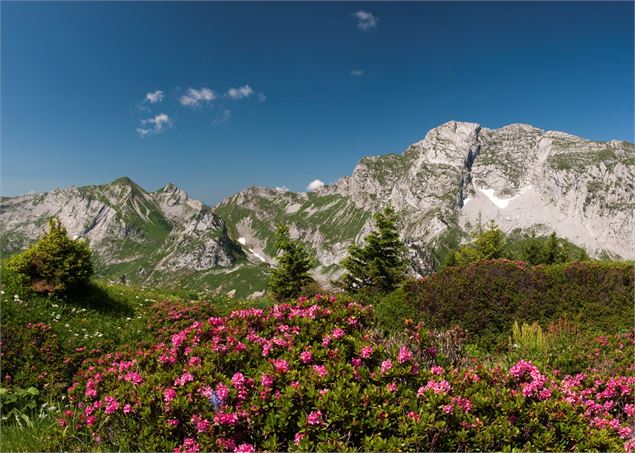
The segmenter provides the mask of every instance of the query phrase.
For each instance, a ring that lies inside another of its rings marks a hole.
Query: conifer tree
[[[396,288],[405,278],[407,269],[406,248],[399,238],[397,226],[398,215],[391,207],[387,207],[383,211],[377,212],[374,216],[375,227],[365,239],[365,245],[361,247],[354,244],[349,247],[349,256],[342,261],[342,266],[346,269],[346,273],[338,280],[337,284],[350,292],[368,291],[386,293]]]
[[[487,229],[483,230],[479,222],[479,226],[477,230],[477,234],[471,243],[461,246],[456,252],[453,261],[457,264],[465,264],[476,261],[500,258],[504,256],[506,243],[505,234],[501,231],[492,219],[488,224]]]
[[[301,241],[292,239],[287,225],[278,224],[275,234],[275,248],[278,250],[277,263],[276,267],[272,270],[269,281],[269,288],[273,295],[278,300],[285,300],[298,297],[308,285],[314,283],[314,279],[310,276],[309,272],[314,265],[313,261],[306,250],[304,245]]]
[[[56,217],[50,217],[49,222],[49,230],[36,242],[28,249],[8,259],[7,267],[25,278],[27,283],[37,292],[43,292],[63,294],[88,283],[94,272],[92,261],[92,252],[85,240],[73,239],[69,237],[66,229]]]
[[[533,265],[536,265],[544,262],[545,256],[543,247],[541,243],[537,238],[534,229],[531,233],[524,241],[521,253],[521,259]]]

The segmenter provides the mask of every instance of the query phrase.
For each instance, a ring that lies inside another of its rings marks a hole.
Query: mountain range
[[[147,284],[163,283],[241,296],[260,295],[265,288],[269,268],[276,262],[272,234],[278,222],[288,224],[292,236],[306,242],[319,264],[313,273],[324,285],[341,273],[339,263],[346,255],[349,244],[361,242],[372,226],[372,213],[390,204],[399,212],[401,237],[408,247],[412,273],[423,275],[434,271],[450,250],[464,240],[477,222],[494,219],[504,232],[536,231],[539,235],[554,232],[587,249],[592,256],[635,259],[635,145],[624,141],[595,142],[558,131],[545,131],[526,124],[514,124],[492,130],[473,123],[451,121],[429,131],[424,139],[408,147],[404,152],[363,158],[349,176],[310,192],[294,192],[282,189],[252,187],[231,196],[212,207],[190,198],[187,193],[172,184],[150,193],[125,177],[108,184],[56,189],[46,193],[33,193],[0,199],[1,252],[4,256],[24,249],[45,231],[48,217],[57,215],[73,237],[85,238],[95,252],[98,273],[104,277]]]

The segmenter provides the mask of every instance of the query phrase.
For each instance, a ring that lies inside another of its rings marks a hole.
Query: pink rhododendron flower
[[[273,387],[274,379],[273,377],[263,373],[261,376],[261,385],[266,388],[271,388]]]
[[[272,361],[272,363],[276,371],[283,374],[288,372],[289,370],[289,365],[287,361],[282,359],[277,359]]]
[[[136,385],[143,383],[143,379],[138,373],[134,372],[130,372],[125,375],[125,379],[126,381],[131,382]]]
[[[119,407],[119,404],[115,398],[110,396],[106,396],[105,399],[106,406],[105,411],[106,414],[111,414],[115,412]]]
[[[317,410],[319,411],[314,411],[310,413],[307,417],[307,423],[310,425],[320,425],[322,422],[322,415],[321,411]]]
[[[339,339],[345,336],[345,332],[343,329],[339,328],[335,328],[332,333],[332,337],[335,339]]]
[[[187,372],[182,374],[179,378],[175,379],[174,384],[176,386],[182,386],[189,382],[192,382],[194,379],[193,375]]]
[[[238,422],[238,416],[234,413],[226,413],[220,412],[215,415],[214,420],[215,423],[221,425],[236,425]]]
[[[370,358],[373,352],[373,348],[370,346],[366,346],[360,350],[360,357],[366,359]]]
[[[313,358],[311,351],[304,351],[300,353],[300,359],[302,363],[306,364],[311,362]]]
[[[442,407],[442,411],[447,414],[449,414],[453,412],[454,408],[452,405],[445,405]]]
[[[248,443],[243,443],[235,448],[234,451],[236,453],[250,453],[255,452],[255,450],[254,446]]]
[[[169,426],[175,427],[180,425],[180,420],[176,419],[168,419],[167,422]]]
[[[201,358],[197,356],[191,356],[188,363],[191,367],[192,366],[196,367],[201,365]]]
[[[302,440],[306,435],[305,433],[301,433],[299,432],[295,434],[294,439],[294,444],[297,446],[299,446]]]
[[[399,351],[398,355],[398,359],[397,359],[399,364],[403,364],[409,362],[412,358],[413,354],[412,353],[406,346],[402,346]]]
[[[199,447],[195,440],[192,438],[186,438],[181,446],[177,447],[174,449],[174,453],[196,453],[199,451]]]
[[[125,404],[122,410],[124,414],[134,413],[133,412],[135,411],[131,408],[133,407],[129,404]]]
[[[431,369],[431,373],[434,375],[442,375],[444,372],[443,368],[439,366],[433,366]]]
[[[384,374],[393,368],[393,364],[391,360],[390,359],[386,359],[388,360],[384,360],[381,364],[381,368],[380,369],[382,374]]]
[[[314,365],[313,368],[315,372],[319,377],[324,378],[328,374],[327,371],[326,367],[323,365]]]
[[[170,403],[176,396],[176,392],[173,388],[169,388],[164,391],[163,396],[164,400],[166,403]]]
[[[394,393],[398,390],[398,386],[397,383],[393,382],[390,382],[386,387],[389,392]]]
[[[229,395],[229,391],[228,387],[224,384],[219,382],[216,386],[216,392],[218,397],[221,401],[221,402],[225,401],[228,397]]]
[[[232,379],[232,383],[235,388],[240,388],[244,386],[246,381],[244,376],[241,372],[237,372],[233,375]]]

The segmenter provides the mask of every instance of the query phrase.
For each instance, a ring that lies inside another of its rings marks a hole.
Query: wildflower
[[[325,366],[323,365],[314,365],[313,368],[316,374],[321,378],[322,378],[326,377],[327,373],[327,370]]]
[[[322,422],[322,415],[321,411],[317,410],[319,411],[314,411],[310,413],[307,417],[307,423],[310,425],[320,425]]]
[[[266,388],[272,388],[273,386],[274,378],[268,375],[263,373],[261,376],[261,385]]]
[[[255,450],[254,446],[248,443],[243,443],[235,448],[233,452],[240,453],[250,453],[255,452]]]
[[[189,382],[192,382],[194,379],[193,375],[187,372],[182,374],[179,378],[175,379],[174,384],[176,386],[182,386]]]
[[[411,360],[412,356],[412,352],[410,352],[406,346],[402,346],[399,351],[398,356],[398,364],[402,364],[406,363]]]
[[[169,426],[175,427],[180,425],[180,420],[176,419],[168,419],[167,422]]]
[[[388,387],[386,387],[389,392],[394,393],[397,391],[398,387],[398,386],[395,382],[391,382],[391,383],[386,386]]]
[[[277,359],[272,361],[272,363],[276,371],[283,374],[288,372],[289,370],[289,365],[287,361],[282,359]]]
[[[111,414],[115,412],[119,407],[119,404],[115,398],[110,396],[106,396],[105,399],[106,406],[105,411],[106,414]]]
[[[343,329],[339,328],[335,328],[332,333],[332,337],[335,339],[339,339],[345,336],[345,332]]]
[[[128,414],[134,412],[131,405],[129,404],[125,404],[122,410],[124,414]]]
[[[195,440],[191,438],[186,438],[181,446],[177,447],[174,449],[174,453],[196,453],[199,451],[199,447]]]
[[[370,358],[373,352],[373,348],[371,346],[367,346],[363,348],[362,348],[360,352],[360,356],[365,359],[366,359]]]
[[[304,351],[300,353],[300,359],[302,363],[306,364],[311,362],[313,358],[312,355],[311,351]]]
[[[134,372],[130,372],[125,375],[125,379],[126,381],[131,382],[136,385],[143,383],[143,379],[138,373]]]
[[[164,400],[166,403],[170,403],[176,396],[176,392],[173,388],[169,388],[164,391],[163,396]]]
[[[295,434],[294,439],[294,444],[297,446],[299,446],[302,440],[306,435],[307,434],[299,432]]]
[[[453,412],[454,408],[451,404],[449,405],[445,405],[442,407],[442,411],[447,414],[449,414]]]
[[[235,388],[240,388],[244,386],[245,384],[245,379],[244,375],[240,372],[236,372],[233,376],[232,379],[232,383]]]
[[[382,374],[384,374],[393,368],[393,364],[391,360],[389,358],[381,363],[381,367],[380,369]]]

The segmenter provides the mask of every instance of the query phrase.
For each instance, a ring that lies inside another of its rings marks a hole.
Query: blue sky
[[[449,120],[473,121],[492,128],[523,121],[544,129],[561,130],[595,140],[623,139],[633,142],[633,2],[587,2],[539,3],[535,2],[299,3],[194,3],[2,2],[1,89],[2,196],[76,185],[105,183],[125,174],[150,191],[172,181],[208,204],[251,185],[282,186],[301,191],[315,178],[330,183],[350,173],[361,156],[401,152],[430,129]]]

